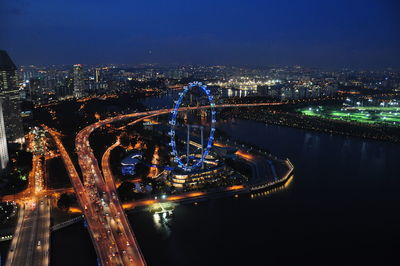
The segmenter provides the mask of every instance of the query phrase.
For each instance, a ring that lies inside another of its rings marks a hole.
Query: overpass
[[[86,190],[82,183],[74,165],[70,157],[60,139],[60,134],[54,130],[47,127],[45,127],[49,133],[53,138],[62,158],[69,175],[72,184],[74,188],[77,199],[82,208],[83,213],[88,226],[90,235],[96,251],[98,259],[101,265],[115,265],[122,264],[121,260],[115,255],[118,251],[115,244],[115,239],[109,235],[108,230],[102,218],[98,213],[97,206],[94,206],[91,195]]]

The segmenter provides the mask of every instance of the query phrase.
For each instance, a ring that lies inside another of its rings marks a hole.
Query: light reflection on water
[[[146,209],[150,212],[153,213],[153,220],[154,226],[158,232],[160,232],[163,236],[167,238],[170,236],[171,232],[171,225],[174,214],[174,210],[177,204],[175,203],[165,202],[161,202],[163,203],[156,203],[152,205],[151,205]]]
[[[162,232],[165,237],[169,237],[171,234],[170,224],[172,221],[172,215],[171,217],[172,211],[169,213],[165,212],[161,213],[154,213],[153,215],[153,219],[155,227],[159,232]]]
[[[286,182],[286,183],[281,186],[275,188],[257,192],[251,194],[250,197],[253,199],[262,197],[266,197],[270,195],[278,192],[285,191],[290,187],[293,182],[294,178],[294,175],[292,175]]]

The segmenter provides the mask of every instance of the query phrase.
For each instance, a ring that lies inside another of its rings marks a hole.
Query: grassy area
[[[400,107],[375,107],[371,106],[365,107],[358,107],[336,108],[332,108],[319,106],[315,107],[306,108],[298,110],[300,112],[304,115],[325,118],[330,119],[372,124],[380,124],[396,126],[400,127]]]

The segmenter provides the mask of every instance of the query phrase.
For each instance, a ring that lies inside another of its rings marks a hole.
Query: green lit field
[[[361,123],[378,124],[382,124],[396,126],[400,127],[400,107],[376,107],[372,106],[364,107],[347,107],[339,109],[324,107],[318,106],[320,107],[313,107],[301,109],[299,110],[303,115],[312,116],[330,119],[348,121]]]

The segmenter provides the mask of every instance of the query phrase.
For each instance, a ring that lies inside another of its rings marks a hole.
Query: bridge
[[[55,225],[51,227],[51,231],[53,232],[66,227],[73,224],[78,222],[84,220],[84,216],[82,215],[83,216],[79,216],[72,219],[70,219],[66,221]]]

